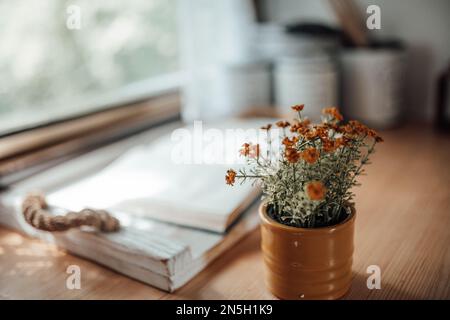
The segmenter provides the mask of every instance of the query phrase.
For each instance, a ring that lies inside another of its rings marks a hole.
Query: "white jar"
[[[402,114],[404,71],[404,61],[405,55],[403,50],[397,49],[357,49],[344,51],[341,55],[342,87],[343,92],[342,95],[344,112],[347,117],[356,119],[376,128],[384,128],[393,126],[397,124]]]
[[[215,117],[230,116],[237,116],[252,109],[260,107],[267,107],[271,105],[271,82],[270,67],[268,63],[264,62],[248,62],[250,63],[227,64],[217,68],[213,81],[212,90],[212,98],[209,105]]]
[[[336,68],[331,58],[326,54],[307,57],[284,57],[277,59],[275,64],[274,79],[275,103],[279,113],[283,116],[291,117],[292,113],[289,107],[296,104],[305,104],[304,115],[314,122],[319,122],[321,119],[321,110],[326,107],[336,106],[338,101],[338,78]]]

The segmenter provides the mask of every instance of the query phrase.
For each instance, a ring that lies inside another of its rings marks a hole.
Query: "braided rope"
[[[50,214],[46,209],[48,208],[44,195],[40,193],[33,193],[28,195],[27,195],[22,204],[22,211],[25,219],[29,224],[38,229],[51,232],[58,231],[63,231],[82,226],[91,226],[103,232],[111,232],[119,230],[120,226],[119,220],[110,215],[107,211],[102,210],[84,209],[78,212],[69,212],[64,215],[59,215],[55,216]]]

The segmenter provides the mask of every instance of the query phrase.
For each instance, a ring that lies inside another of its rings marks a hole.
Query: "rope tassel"
[[[120,226],[119,220],[114,217],[104,210],[84,209],[78,212],[68,212],[67,214],[54,216],[47,211],[48,207],[44,195],[40,193],[33,193],[28,195],[27,195],[23,202],[22,207],[23,216],[28,223],[34,227],[40,230],[52,232],[57,231],[64,231],[82,226],[90,226],[104,232],[113,232],[119,230]]]

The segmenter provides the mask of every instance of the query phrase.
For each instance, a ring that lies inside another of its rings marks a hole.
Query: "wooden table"
[[[439,135],[426,126],[416,125],[383,133],[386,141],[372,158],[373,162],[367,169],[368,176],[361,177],[362,186],[356,190],[357,212],[354,264],[354,277],[351,289],[345,299],[450,299],[450,136]],[[189,283],[174,294],[168,294],[87,261],[68,254],[52,246],[39,241],[26,238],[15,232],[0,228],[0,299],[31,298],[62,299],[274,299],[265,288],[263,278],[263,264],[259,247],[260,237],[258,230],[245,238],[234,248],[222,256]],[[366,268],[371,265],[379,265],[382,273],[381,290],[369,290],[366,285],[367,277]],[[78,265],[81,269],[81,289],[70,290],[66,289],[67,269],[68,265]]]

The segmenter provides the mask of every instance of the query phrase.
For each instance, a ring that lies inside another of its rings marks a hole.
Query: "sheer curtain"
[[[230,115],[230,111],[216,100],[221,98],[218,89],[218,85],[221,67],[225,65],[233,65],[247,62],[253,58],[252,38],[254,33],[256,17],[252,1],[248,0],[179,0],[179,16],[181,64],[186,71],[185,78],[183,110],[182,114],[184,121],[189,122],[196,120],[212,120]]]

